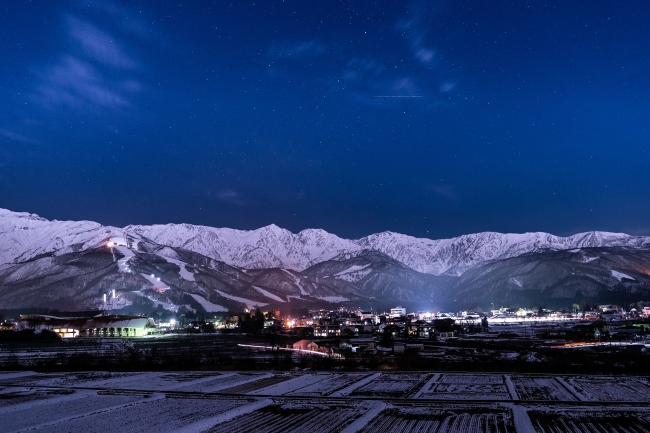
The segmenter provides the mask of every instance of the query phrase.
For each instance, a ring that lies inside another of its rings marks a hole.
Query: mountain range
[[[157,308],[206,311],[237,311],[258,306],[268,308],[344,303],[361,307],[403,304],[413,309],[488,308],[492,305],[569,305],[575,302],[623,302],[645,300],[650,296],[650,237],[604,232],[589,232],[563,237],[540,232],[519,234],[485,232],[438,240],[418,238],[391,232],[378,233],[356,240],[344,239],[320,229],[307,229],[296,234],[273,225],[249,231],[184,224],[114,227],[88,221],[50,221],[36,215],[0,209],[0,309],[38,307],[65,310],[108,308],[131,310]]]

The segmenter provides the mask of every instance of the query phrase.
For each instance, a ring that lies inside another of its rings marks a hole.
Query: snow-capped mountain
[[[465,235],[450,239],[437,240],[421,239],[390,232],[386,232],[368,236],[354,242],[365,248],[380,251],[418,271],[435,275],[445,274],[458,276],[475,265],[489,261],[515,257],[528,253],[549,250],[561,250],[586,247],[617,246],[626,246],[638,248],[650,248],[650,237],[640,237],[617,233],[597,232],[582,233],[567,237],[560,237],[541,232],[518,234],[507,234],[487,232]]]
[[[122,230],[112,227],[103,226],[95,222],[85,221],[50,221],[33,214],[21,212],[13,212],[0,208],[0,266],[5,263],[17,263],[26,261],[40,255],[53,253],[62,254],[66,252],[83,250],[101,244],[109,238],[121,235]]]
[[[273,225],[250,231],[214,228],[201,226],[168,224],[149,226],[127,226],[125,231],[151,240],[160,244],[187,249],[227,263],[234,266],[250,269],[263,269],[276,267],[301,271],[310,266],[343,254],[357,253],[364,250],[378,251],[420,272],[436,275],[448,274],[457,276],[479,263],[513,257],[532,252],[588,247],[613,246],[626,246],[638,248],[650,248],[650,238],[603,232],[591,232],[578,234],[568,237],[560,237],[545,233],[507,234],[488,232],[466,235],[450,239],[434,240],[413,237],[391,232],[378,233],[356,240],[347,240],[318,229],[308,229],[295,234]]]
[[[526,288],[547,289],[549,284],[565,287],[550,273],[541,273],[542,277],[527,278],[514,263],[530,263],[533,257],[565,257],[552,252],[586,251],[594,248],[626,250],[626,257],[644,257],[650,250],[650,238],[614,233],[592,232],[560,237],[545,233],[506,234],[490,232],[471,234],[443,240],[422,239],[391,232],[378,233],[356,240],[343,239],[320,229],[307,229],[296,234],[273,225],[249,231],[180,224],[117,227],[103,226],[94,222],[49,221],[36,215],[0,209],[0,308],[17,307],[31,302],[48,305],[76,305],[80,308],[95,305],[103,293],[116,288],[133,302],[162,302],[167,309],[189,304],[210,311],[248,306],[296,302],[363,300],[445,302],[458,297],[486,301],[490,293],[501,293],[518,282]],[[626,273],[627,269],[601,260],[587,266],[583,273],[598,274],[601,288],[611,283],[613,272]],[[640,282],[647,273],[645,258],[630,268]]]
[[[190,250],[234,266],[250,269],[283,268],[301,271],[314,264],[331,258],[345,251],[357,251],[362,249],[352,241],[342,239],[321,229],[308,229],[294,234],[273,224],[256,230],[248,231],[183,224],[167,224],[169,225],[129,226],[124,229],[129,235],[148,239],[156,243]]]

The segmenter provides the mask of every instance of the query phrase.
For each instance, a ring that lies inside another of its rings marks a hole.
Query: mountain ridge
[[[587,232],[565,237],[539,232],[516,234],[485,232],[438,240],[419,238],[392,232],[376,233],[357,240],[344,239],[320,229],[307,229],[295,234],[274,224],[250,231],[183,224],[116,227],[106,226],[90,221],[50,221],[33,214],[12,212],[0,208],[0,308],[32,305],[78,309],[97,308],[104,294],[116,291],[122,307],[137,305],[170,309],[202,309],[206,311],[241,310],[258,306],[284,306],[297,303],[347,302],[355,304],[406,304],[435,306],[488,305],[494,302],[522,302],[527,299],[544,300],[585,297],[593,300],[604,294],[622,293],[626,296],[650,296],[650,238],[609,232]]]
[[[28,259],[42,253],[54,252],[66,247],[82,248],[96,246],[108,238],[128,236],[136,238],[145,238],[159,244],[186,249],[240,268],[257,269],[276,267],[302,271],[313,265],[345,253],[353,253],[368,249],[378,251],[420,272],[435,275],[459,275],[477,264],[492,260],[515,257],[525,253],[549,249],[560,250],[585,247],[622,246],[638,248],[650,248],[650,237],[598,231],[580,233],[566,237],[562,237],[543,232],[513,233],[483,232],[436,240],[414,237],[389,231],[373,234],[354,240],[342,238],[321,229],[305,229],[295,234],[273,224],[253,230],[243,230],[186,224],[129,225],[123,228],[106,226],[90,221],[49,221],[34,214],[14,212],[0,208],[0,249],[0,265]],[[39,233],[15,233],[13,237],[8,232],[16,232],[19,227],[25,232],[37,229]],[[26,220],[29,224],[17,224]]]

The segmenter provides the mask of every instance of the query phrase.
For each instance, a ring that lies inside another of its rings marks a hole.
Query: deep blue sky
[[[405,2],[271,0],[225,1],[58,2],[34,0],[4,2],[0,29],[0,207],[37,213],[49,219],[88,219],[113,225],[183,222],[248,230],[272,223],[295,231],[315,226],[348,238],[388,230],[434,239],[481,231],[546,231],[562,235],[593,229],[650,235],[650,3],[646,1],[437,1]]]

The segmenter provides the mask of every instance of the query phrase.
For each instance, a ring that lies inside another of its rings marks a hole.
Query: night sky
[[[594,229],[650,235],[650,2],[646,1],[401,1],[387,2],[318,0],[80,2],[3,1],[0,33],[0,207],[36,213],[49,219],[93,220],[110,226],[179,222],[249,230],[273,223],[293,231],[319,227],[343,237],[355,238],[386,230],[422,237],[441,238],[482,231],[520,232],[547,231],[561,236]]]

